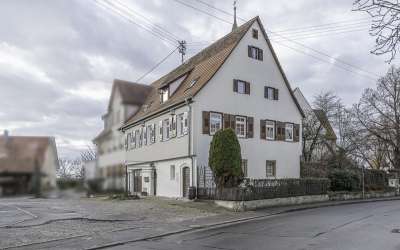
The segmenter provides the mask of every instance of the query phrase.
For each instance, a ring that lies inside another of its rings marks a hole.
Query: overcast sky
[[[105,114],[113,78],[134,81],[174,49],[173,45],[104,8],[93,0],[0,0],[0,130],[8,129],[12,135],[46,135],[55,136],[60,156],[73,156],[91,143],[91,139],[102,130],[101,114]],[[375,40],[368,35],[369,19],[365,14],[352,12],[352,0],[238,0],[238,15],[246,20],[259,15],[267,30],[276,31],[296,42],[284,41],[282,37],[272,35],[273,45],[293,88],[299,87],[308,99],[322,91],[334,90],[348,106],[358,100],[364,88],[374,86],[376,77],[385,73],[389,67],[385,62],[385,58],[369,54]],[[230,24],[183,5],[173,0],[118,0],[176,36],[189,42],[188,56],[192,55],[212,41],[226,34],[231,28]],[[180,56],[176,53],[140,82],[148,84],[179,65]],[[180,0],[231,23],[232,17],[209,7],[196,0]],[[232,0],[201,0],[232,13]],[[143,25],[145,21],[137,14],[132,13],[133,22]],[[330,57],[323,56],[312,49],[322,52]]]

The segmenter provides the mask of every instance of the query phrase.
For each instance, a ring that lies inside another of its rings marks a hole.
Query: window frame
[[[209,125],[210,123],[209,133],[210,135],[214,135],[215,133],[223,128],[223,114],[218,112],[213,112],[212,110],[209,114]],[[220,123],[219,129],[218,129],[214,131],[213,130],[213,121],[212,116],[214,115],[218,115],[220,118],[220,120],[219,125]]]
[[[163,137],[163,141],[166,141],[170,139],[170,128],[171,124],[170,123],[170,119],[168,118],[166,118],[162,120],[162,125]]]
[[[292,123],[285,123],[285,141],[292,142],[294,141],[294,124]],[[288,129],[288,127],[290,127],[291,125],[291,138],[288,138],[288,134],[290,133],[287,133]]]
[[[252,45],[248,45],[248,49],[250,53],[249,54],[248,56],[253,59],[260,61],[263,61],[263,50],[257,47]],[[260,54],[262,55],[260,58]]]
[[[165,87],[160,89],[160,97],[161,103],[164,103],[169,100],[170,94],[169,85],[168,85]]]
[[[178,137],[184,136],[185,135],[184,131],[185,123],[184,125],[185,121],[184,113],[181,113],[177,115],[177,133]]]
[[[268,160],[266,161],[265,170],[266,176],[267,178],[276,177],[276,160]],[[272,172],[273,173],[269,174],[268,168],[271,167]]]
[[[242,80],[237,80],[237,93],[240,94],[246,94],[246,82]],[[242,90],[241,88],[240,86],[242,86]]]
[[[268,140],[275,140],[276,138],[276,121],[272,120],[265,120],[265,130],[266,128],[265,132],[266,134],[265,138]],[[269,137],[268,134],[268,128],[272,128],[273,133],[273,137]]]
[[[253,28],[252,31],[252,36],[254,39],[258,39],[258,35],[259,33],[257,29]]]
[[[235,134],[236,134],[238,138],[246,138],[247,134],[247,117],[238,115],[236,116],[235,117]],[[243,133],[245,134],[239,134],[238,131],[238,124],[241,125],[243,125]],[[243,121],[238,121],[238,119],[243,119]]]

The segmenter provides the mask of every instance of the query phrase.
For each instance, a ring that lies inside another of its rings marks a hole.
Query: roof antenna
[[[236,14],[236,2],[238,1],[234,1],[234,5],[233,3],[234,9],[234,22],[232,27],[232,31],[235,31],[236,30],[238,26],[237,27]]]

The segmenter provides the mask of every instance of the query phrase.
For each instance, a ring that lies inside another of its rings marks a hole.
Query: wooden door
[[[134,188],[133,192],[137,193],[141,193],[142,191],[142,177],[141,170],[134,170],[133,173]]]
[[[189,167],[184,167],[182,170],[182,191],[183,197],[188,197],[188,193],[190,184],[190,171]]]

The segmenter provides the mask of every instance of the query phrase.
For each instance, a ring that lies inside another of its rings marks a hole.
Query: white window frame
[[[286,123],[285,126],[285,141],[293,141],[294,139],[294,124],[292,123]],[[291,134],[291,138],[290,136]]]
[[[155,142],[152,141],[153,125],[154,124],[150,124],[148,125],[147,126],[147,130],[146,128],[147,136],[147,145],[150,145]]]
[[[241,80],[237,80],[237,93],[241,94],[245,94],[246,92],[246,82]]]
[[[247,125],[247,121],[246,117],[242,116],[235,116],[235,131],[238,138],[246,138]],[[239,126],[243,126],[243,130],[244,131],[239,131]],[[241,132],[242,132],[244,133],[242,134]]]
[[[275,133],[276,135],[275,127],[276,123],[274,122],[276,121],[266,120],[266,139],[271,140],[275,140]],[[270,137],[268,131],[271,130],[272,130],[272,137]]]
[[[175,166],[176,165],[170,165],[170,180],[175,180],[176,176],[176,172],[174,171],[176,171]]]
[[[182,113],[177,115],[177,133],[178,137],[183,136],[184,134],[185,121],[184,118],[184,113]]]
[[[222,128],[223,117],[221,113],[212,112],[211,111],[209,116],[210,124],[210,135],[213,135]],[[215,126],[213,126],[214,123],[217,124],[219,123],[219,127]]]
[[[163,103],[167,101],[168,101],[169,97],[169,86],[166,87],[160,90],[161,94],[160,92],[161,98],[161,103]]]
[[[266,161],[266,177],[276,177],[276,161]],[[271,163],[273,165],[268,165],[267,163]],[[268,168],[271,167],[270,169]],[[274,170],[275,167],[275,171]],[[275,174],[273,173],[275,172]]]

